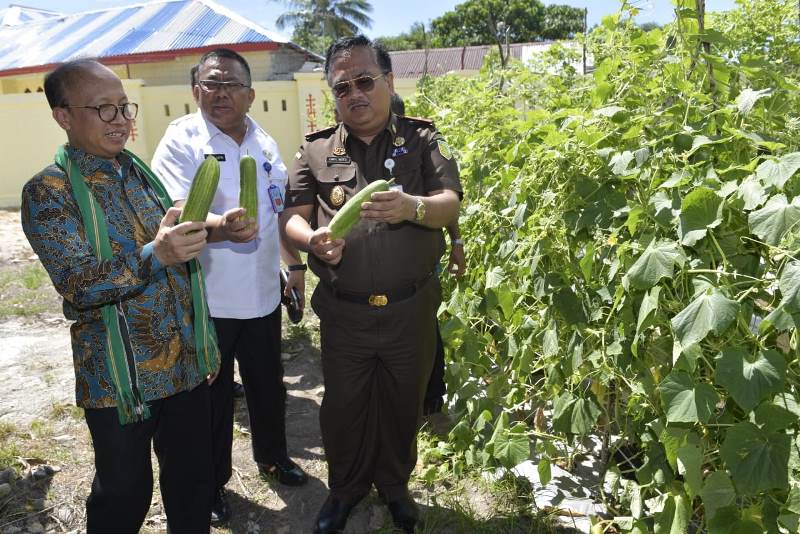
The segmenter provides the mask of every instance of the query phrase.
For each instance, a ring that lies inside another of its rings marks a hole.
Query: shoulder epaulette
[[[434,127],[434,121],[430,119],[420,117],[404,116],[401,115],[400,118],[401,118],[416,122],[420,122],[426,125],[427,126]]]
[[[318,138],[331,134],[338,128],[338,124],[333,126],[328,127],[312,132],[306,133],[305,138],[308,142]]]

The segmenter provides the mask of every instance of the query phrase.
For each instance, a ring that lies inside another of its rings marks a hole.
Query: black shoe
[[[346,499],[329,495],[320,510],[317,517],[314,530],[314,534],[340,534],[344,532],[349,515],[352,510],[357,504],[359,500]]]
[[[276,479],[282,484],[290,486],[300,486],[305,484],[308,480],[307,476],[300,467],[291,460],[287,458],[271,464],[263,463],[258,463],[259,472],[263,477]]]
[[[226,493],[224,488],[221,488],[216,491],[211,511],[211,523],[216,525],[217,524],[225,523],[231,518],[231,511],[227,500]]]
[[[413,533],[419,521],[419,513],[417,505],[410,495],[406,494],[405,496],[387,503],[388,508],[392,516],[395,526],[404,532]]]
[[[234,381],[233,386],[233,397],[236,398],[243,398],[245,397],[245,393],[243,385],[241,383]]]

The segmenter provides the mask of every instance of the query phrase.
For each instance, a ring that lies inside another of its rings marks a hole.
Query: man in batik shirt
[[[150,505],[152,491],[151,442],[159,459],[161,491],[170,531],[174,534],[208,532],[213,487],[208,385],[219,365],[215,336],[204,300],[202,275],[194,259],[210,239],[226,239],[245,227],[236,221],[243,210],[230,210],[213,229],[202,222],[177,223],[181,209],[175,208],[149,168],[124,148],[138,110],[136,103],[129,102],[119,78],[108,68],[92,60],[81,60],[61,65],[45,77],[45,93],[56,121],[66,132],[69,143],[56,151],[56,164],[48,166],[25,185],[22,198],[22,222],[25,233],[63,299],[64,316],[74,322],[71,329],[77,404],[84,409],[94,448],[96,473],[87,502],[87,533],[138,533]]]

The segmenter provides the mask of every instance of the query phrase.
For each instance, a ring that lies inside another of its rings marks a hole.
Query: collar
[[[114,176],[119,176],[114,164],[108,160],[88,153],[67,143],[66,147],[68,155],[77,165],[83,175],[87,178],[100,171],[107,175]],[[122,152],[117,156],[117,160],[120,164],[123,171],[123,175],[127,173],[132,162],[130,158]]]
[[[199,124],[199,128],[205,142],[208,142],[218,135],[230,137],[222,131],[209,120],[202,111],[200,108],[196,112],[200,118]],[[245,119],[246,131],[242,142],[244,143],[251,134],[256,129],[253,120],[247,115],[245,115]]]
[[[390,116],[383,130],[377,134],[374,139],[376,139],[384,133],[387,132],[390,134],[393,144],[398,136],[398,118],[396,114],[390,112]],[[340,122],[335,133],[337,140],[334,146],[334,150],[340,147],[346,151],[347,141],[351,134],[348,127],[342,122]]]

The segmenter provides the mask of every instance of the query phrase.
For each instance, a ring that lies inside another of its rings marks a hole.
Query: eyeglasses
[[[349,80],[342,81],[335,84],[331,88],[334,95],[337,99],[342,99],[348,96],[351,91],[352,85],[355,85],[358,90],[362,92],[369,92],[374,88],[376,79],[385,76],[385,73],[381,73],[375,76],[365,75]]]
[[[200,80],[196,83],[207,93],[214,93],[224,88],[230,91],[234,91],[250,87],[250,85],[245,83],[230,81],[204,80]]]
[[[110,123],[116,119],[118,112],[121,112],[123,117],[127,120],[131,120],[135,119],[138,113],[138,104],[129,102],[121,105],[107,104],[102,104],[98,106],[79,106],[65,105],[60,107],[69,108],[92,109],[96,110],[100,119],[104,122]]]

